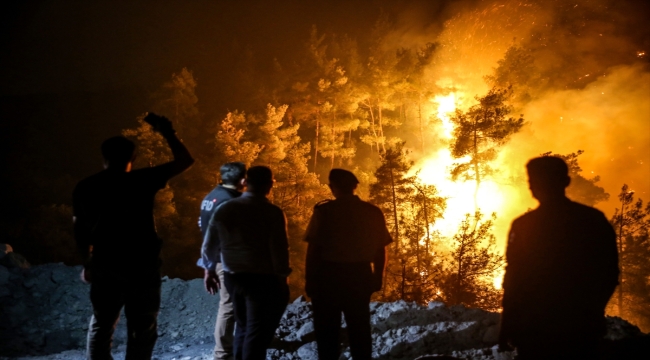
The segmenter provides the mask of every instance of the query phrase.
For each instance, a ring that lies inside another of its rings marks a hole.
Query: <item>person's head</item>
[[[265,195],[269,194],[274,182],[273,175],[271,169],[265,166],[254,166],[249,168],[246,174],[246,178],[245,182],[247,190],[248,191],[256,194]]]
[[[564,160],[558,157],[550,156],[545,156],[532,159],[526,164],[529,181],[529,187],[533,196],[542,203],[551,200],[564,197],[566,188],[570,183],[570,178],[568,174],[568,167]]]
[[[104,167],[108,169],[109,168],[117,170],[131,171],[132,162],[135,160],[135,144],[131,141],[122,136],[115,136],[104,141],[101,146],[101,150],[104,160]]]
[[[220,175],[222,184],[225,185],[235,186],[239,190],[243,188],[243,181],[246,176],[246,167],[244,163],[238,162],[230,162],[226,163],[220,167]]]
[[[354,190],[356,189],[359,182],[355,175],[351,172],[343,169],[332,169],[329,174],[329,186],[335,198],[342,197],[340,196],[350,195],[354,194]]]

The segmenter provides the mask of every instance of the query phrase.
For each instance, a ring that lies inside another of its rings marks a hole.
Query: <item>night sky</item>
[[[231,91],[233,84],[232,68],[240,59],[243,49],[251,49],[258,67],[270,66],[274,57],[282,61],[290,58],[304,46],[312,26],[356,37],[360,42],[367,41],[367,32],[382,10],[401,13],[425,8],[427,16],[439,19],[449,12],[447,5],[416,2],[362,1],[248,1],[244,2],[213,0],[193,1],[143,1],[131,2],[97,1],[89,2],[64,0],[14,2],[2,11],[0,103],[0,143],[2,155],[0,165],[4,170],[1,176],[3,213],[14,214],[27,203],[69,203],[70,190],[77,180],[102,168],[98,148],[100,141],[133,124],[136,116],[146,111],[151,94],[174,73],[185,67],[192,70],[199,83],[197,90],[200,109],[208,116],[223,116],[227,110],[246,104],[247,95]]]

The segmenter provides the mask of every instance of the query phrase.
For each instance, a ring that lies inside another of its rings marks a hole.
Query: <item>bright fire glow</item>
[[[467,214],[472,214],[475,210],[475,204],[484,215],[484,219],[489,219],[490,214],[494,212],[501,214],[507,205],[507,195],[513,190],[507,185],[500,184],[491,179],[485,179],[481,182],[475,203],[474,196],[476,189],[476,183],[472,181],[452,181],[449,170],[454,163],[467,161],[467,158],[453,159],[448,146],[443,146],[419,163],[416,167],[419,171],[418,178],[425,184],[435,185],[442,196],[447,198],[447,206],[442,218],[437,219],[431,230],[440,234],[444,241],[449,241],[458,230],[459,226]],[[451,141],[453,137],[454,125],[451,121],[450,116],[459,105],[459,101],[463,96],[455,91],[446,95],[435,96],[431,101],[437,108],[435,113],[441,121],[440,128],[441,137],[447,141]],[[491,279],[495,289],[500,289],[503,277],[503,271]]]
[[[433,102],[438,104],[437,114],[438,118],[442,121],[442,124],[444,135],[447,139],[450,139],[454,130],[453,125],[450,120],[449,113],[456,111],[456,94],[452,92],[448,95],[444,96],[440,95],[434,97]]]
[[[474,196],[476,183],[472,181],[451,181],[449,170],[453,163],[467,161],[467,158],[453,159],[447,145],[421,162],[418,167],[420,171],[418,177],[424,184],[435,185],[442,196],[447,198],[447,207],[443,218],[436,221],[433,230],[438,232],[444,237],[452,237],[456,232],[461,222],[468,213],[472,214],[475,210],[474,205]],[[505,204],[504,196],[498,184],[489,179],[481,181],[477,198],[477,203],[482,213],[488,216],[493,212],[499,212]],[[454,126],[450,119],[450,115],[456,110],[461,94],[452,92],[447,95],[437,95],[430,102],[437,104],[436,115],[442,121],[441,128],[442,136],[447,140],[452,140]]]

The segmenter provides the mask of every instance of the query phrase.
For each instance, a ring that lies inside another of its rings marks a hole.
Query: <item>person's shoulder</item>
[[[593,207],[580,203],[572,201],[571,200],[571,205],[574,209],[574,211],[580,212],[588,215],[595,216],[604,216],[603,212]]]
[[[601,211],[593,207],[587,205],[571,201],[572,211],[579,219],[583,219],[583,221],[592,222],[605,222],[609,223],[604,213]]]
[[[334,200],[330,199],[326,199],[324,200],[320,201],[314,205],[314,210],[328,209],[327,208],[332,206],[334,204]]]
[[[238,198],[242,195],[241,192],[240,192],[235,189],[228,188],[223,186],[224,185],[219,185],[210,193],[212,194],[216,197],[220,199],[231,199]]]
[[[359,199],[360,205],[363,209],[369,212],[383,214],[383,213],[379,207],[367,201],[366,201]]]
[[[104,170],[89,176],[79,181],[75,186],[74,190],[75,192],[82,191],[86,189],[91,188],[95,185],[103,181],[103,177],[104,178],[106,174],[106,170]]]
[[[519,216],[513,220],[512,225],[514,227],[519,224],[525,223],[539,217],[540,216],[540,212],[539,208],[538,208],[527,211],[526,213],[525,213]]]
[[[277,205],[272,203],[272,202],[269,201],[266,203],[269,208],[276,213],[281,214],[284,216],[284,212],[281,207],[280,207]]]

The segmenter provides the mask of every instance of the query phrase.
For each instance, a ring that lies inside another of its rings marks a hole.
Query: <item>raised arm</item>
[[[167,142],[174,158],[171,162],[161,165],[167,167],[170,177],[177,175],[188,169],[194,162],[194,160],[186,147],[176,135],[176,133],[172,126],[171,122],[166,118],[162,117],[156,129],[165,139]]]

